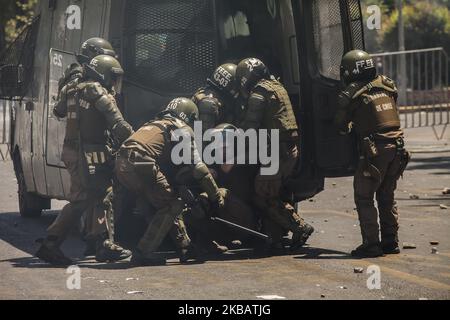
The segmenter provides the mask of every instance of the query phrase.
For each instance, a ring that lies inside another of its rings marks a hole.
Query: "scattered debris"
[[[430,241],[430,245],[435,246],[439,245],[439,241]]]
[[[437,247],[433,247],[431,253],[434,254],[439,254],[438,249]]]
[[[450,195],[450,188],[445,188],[442,192],[443,195]]]
[[[338,183],[334,182],[333,181],[332,186],[337,186],[337,184]]]
[[[144,292],[143,291],[130,291],[126,293],[129,295],[144,294]]]
[[[139,278],[126,278],[126,281],[139,281]]]
[[[421,198],[419,196],[414,194],[410,194],[410,196],[409,196],[411,200],[418,200]]]
[[[355,267],[357,268],[354,268],[354,273],[361,274],[364,272],[364,268],[359,267]]]
[[[414,244],[412,243],[408,243],[407,242],[403,243],[403,249],[415,249],[418,247]]]
[[[285,300],[286,298],[281,296],[275,295],[265,295],[261,296],[257,296],[258,299],[267,300]]]
[[[99,280],[100,283],[109,283],[109,281],[107,280]]]
[[[311,202],[315,202],[316,201],[312,198],[307,201]]]
[[[347,290],[348,288],[345,286],[339,286],[338,288],[343,290]]]
[[[323,294],[322,293],[320,297],[323,298],[327,297]]]
[[[343,239],[344,237],[344,235],[340,234],[339,233],[338,238]]]
[[[440,210],[441,209],[445,210],[448,209],[448,206],[447,206],[443,204],[441,204],[440,206]]]
[[[327,219],[325,219],[324,222],[327,223],[330,221]]]

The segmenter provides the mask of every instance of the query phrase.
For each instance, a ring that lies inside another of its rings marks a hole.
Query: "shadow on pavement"
[[[297,250],[295,259],[314,260],[345,260],[349,259],[353,260],[356,259],[349,254],[350,253],[338,251],[320,248],[310,247],[304,247],[304,248]]]
[[[435,157],[423,158],[424,157],[416,158],[413,157],[407,169],[408,171],[419,170],[442,169],[448,169],[449,171],[447,174],[450,174],[450,161],[450,157],[442,156],[433,156]]]

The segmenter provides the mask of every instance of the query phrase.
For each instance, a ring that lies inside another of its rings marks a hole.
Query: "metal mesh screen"
[[[318,55],[318,64],[320,72],[325,77],[338,80],[340,77],[340,64],[344,51],[344,45],[341,16],[340,1],[338,0],[314,0],[313,7],[314,38],[316,51]]]
[[[191,93],[204,83],[206,78],[210,75],[216,64],[215,19],[213,1],[205,0],[129,0],[126,5],[125,50],[125,58],[127,70],[127,79],[138,84],[163,93]]]
[[[3,66],[14,66],[21,65],[23,68],[23,81],[21,85],[20,92],[17,94],[23,96],[32,80],[33,74],[34,51],[39,27],[39,16],[33,20],[31,25],[24,29],[18,37],[0,56],[0,68]],[[0,93],[0,97],[7,98],[1,93]],[[8,79],[8,75],[4,75],[4,78]],[[2,82],[6,81],[2,78]],[[13,80],[15,77],[11,77]],[[11,98],[13,97],[6,97]]]
[[[357,49],[364,50],[365,45],[364,44],[364,34],[362,21],[360,4],[359,0],[348,0],[348,4],[352,35],[354,48]]]

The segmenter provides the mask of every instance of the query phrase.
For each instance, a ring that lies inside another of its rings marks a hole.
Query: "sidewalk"
[[[417,128],[411,129],[405,129],[405,137],[408,150],[413,153],[439,153],[450,152],[450,124],[443,134],[444,126],[435,127],[436,135],[432,127]],[[440,139],[442,134],[442,139],[440,140],[435,136],[437,135]]]

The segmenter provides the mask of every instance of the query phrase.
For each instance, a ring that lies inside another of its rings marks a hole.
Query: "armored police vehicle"
[[[340,137],[332,126],[340,75],[339,64],[344,53],[353,49],[364,49],[361,9],[359,0],[67,0],[40,0],[34,21],[0,57],[0,98],[13,100],[11,140],[11,153],[18,181],[20,212],[24,217],[39,217],[43,209],[50,209],[50,199],[65,199],[69,192],[70,181],[61,159],[62,146],[65,132],[65,122],[57,120],[52,112],[57,94],[58,80],[67,66],[75,61],[74,53],[78,51],[82,42],[91,37],[101,37],[111,41],[127,74],[120,105],[127,120],[136,128],[149,120],[174,96],[190,97],[197,88],[203,85],[216,66],[225,62],[237,62],[244,58],[254,56],[264,61],[275,76],[279,77],[288,90],[293,103],[301,132],[301,162],[296,180],[292,182],[297,201],[304,200],[322,191],[325,177],[347,176],[353,172],[356,161],[355,145],[351,137]]]

